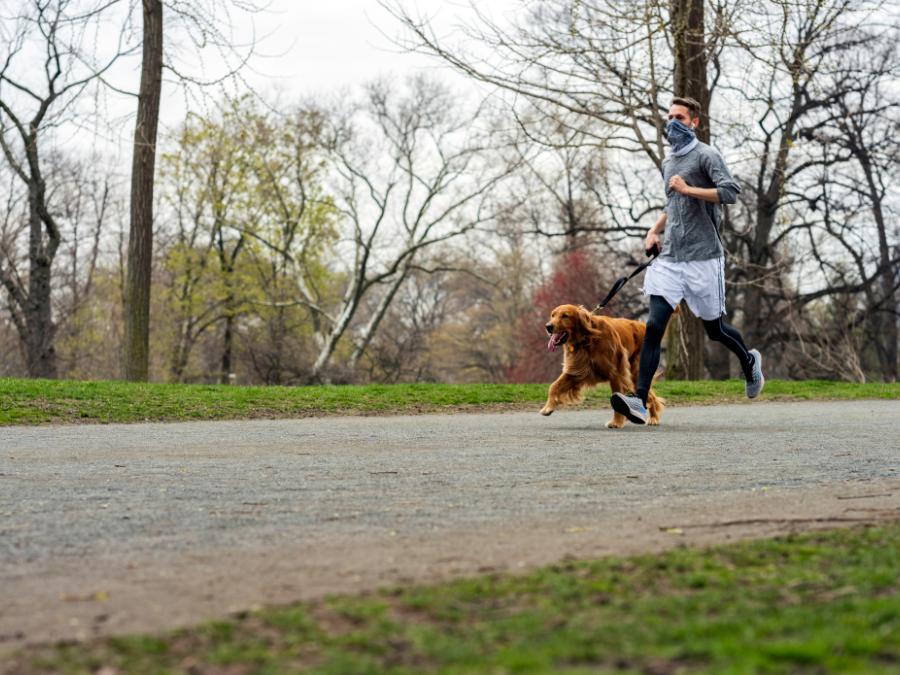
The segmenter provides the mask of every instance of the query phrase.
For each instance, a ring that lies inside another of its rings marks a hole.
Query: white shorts
[[[647,269],[644,281],[643,291],[645,295],[661,295],[674,309],[683,298],[692,312],[702,320],[715,320],[725,313],[724,257],[705,260],[677,262],[666,258],[659,258]]]

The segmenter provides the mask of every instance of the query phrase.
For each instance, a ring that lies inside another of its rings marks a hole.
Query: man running
[[[611,398],[612,408],[636,424],[645,424],[648,416],[646,405],[648,393],[660,361],[661,342],[667,325],[676,307],[683,298],[692,312],[702,320],[708,337],[723,344],[738,357],[746,382],[746,394],[751,399],[758,396],[764,385],[760,354],[756,349],[748,350],[739,332],[723,320],[725,310],[724,253],[719,234],[722,216],[720,204],[734,204],[740,189],[719,153],[696,137],[695,130],[699,124],[700,104],[692,98],[677,97],[671,102],[665,134],[673,150],[663,163],[662,171],[667,199],[665,210],[646,235],[644,248],[649,251],[660,246],[660,234],[665,230],[665,242],[659,257],[647,271],[643,290],[650,298],[649,316],[640,356],[640,367],[637,388],[633,394],[614,392]]]

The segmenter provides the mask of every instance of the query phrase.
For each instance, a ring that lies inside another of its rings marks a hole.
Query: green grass
[[[900,673],[900,523],[885,526],[811,534],[697,550],[676,549],[665,554],[562,564],[524,574],[480,577],[434,586],[399,588],[359,597],[335,597],[319,602],[257,611],[161,636],[123,637],[81,645],[34,648],[13,656],[0,671],[90,673],[107,666],[126,673],[214,672],[243,673],[605,673]]]
[[[238,387],[215,385],[141,384],[112,381],[80,382],[0,378],[0,425],[90,422],[94,423],[271,418],[285,418],[335,414],[376,414],[507,408],[538,409],[546,398],[547,384],[504,385],[499,384],[455,385],[427,384],[285,387]],[[879,398],[900,399],[900,384],[855,384],[827,381],[775,381],[768,381],[762,399],[842,399]],[[656,389],[672,404],[700,404],[744,401],[743,381],[660,382]],[[585,406],[607,406],[608,388],[599,387],[586,397]]]

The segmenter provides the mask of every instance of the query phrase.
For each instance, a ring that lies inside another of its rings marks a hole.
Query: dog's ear
[[[589,310],[582,306],[577,307],[577,322],[583,334],[588,335],[596,331],[593,321],[593,317]]]

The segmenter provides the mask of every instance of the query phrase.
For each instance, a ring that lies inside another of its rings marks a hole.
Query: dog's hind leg
[[[665,407],[662,398],[658,397],[651,388],[648,394],[647,409],[648,407],[649,416],[647,424],[655,426],[660,424],[660,417]]]
[[[579,400],[580,396],[581,384],[577,380],[567,373],[563,373],[549,388],[547,400],[540,413],[545,416],[549,416],[562,404],[568,403]]]

